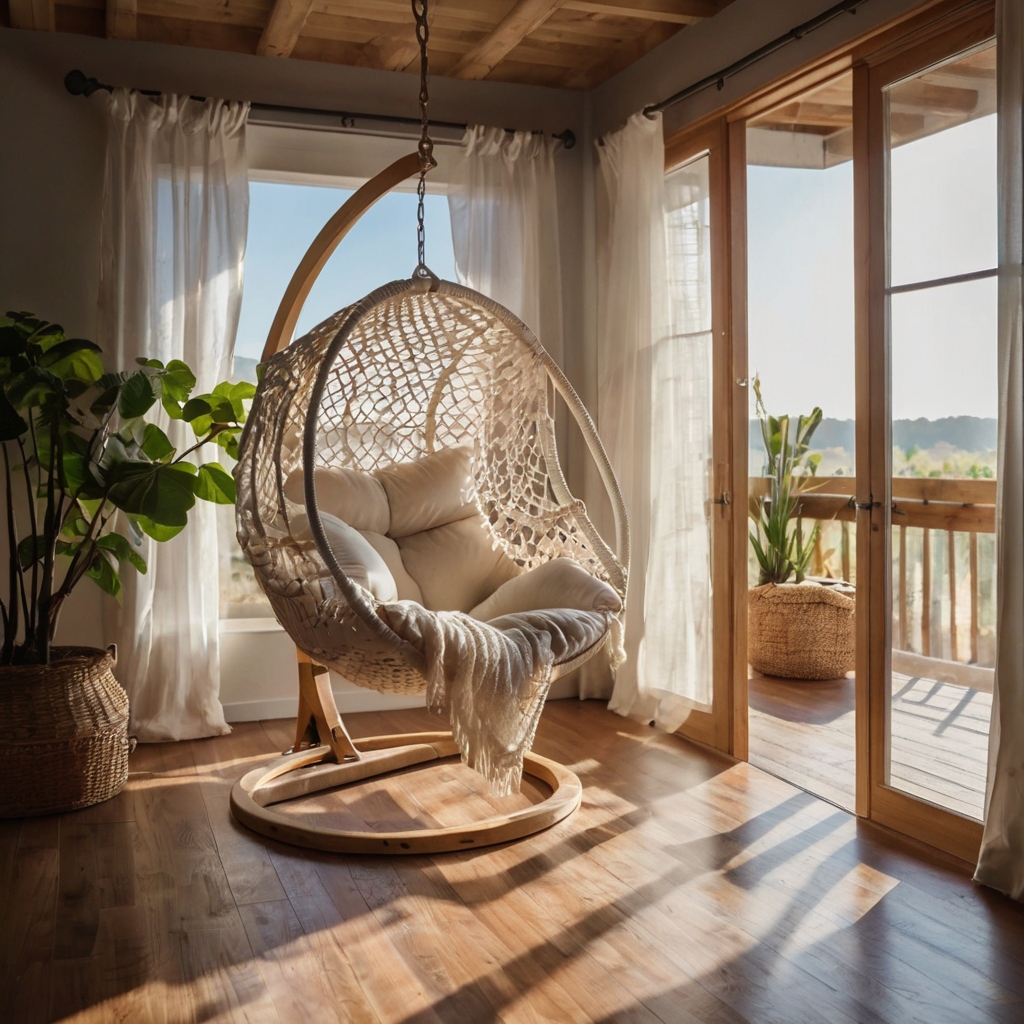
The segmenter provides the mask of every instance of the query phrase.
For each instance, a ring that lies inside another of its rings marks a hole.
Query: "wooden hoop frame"
[[[235,819],[260,834],[287,843],[331,852],[357,854],[428,854],[476,848],[519,839],[549,827],[576,811],[582,799],[582,784],[575,774],[556,762],[529,752],[524,758],[524,771],[552,788],[551,795],[536,805],[464,826],[385,832],[359,832],[305,825],[292,816],[268,809],[271,805],[460,753],[450,733],[438,732],[373,737],[354,743],[346,730],[333,698],[328,670],[298,650],[299,698],[295,746],[277,761],[248,773],[232,787],[230,806]],[[287,347],[307,296],[328,259],[365,211],[402,181],[421,171],[418,152],[395,161],[354,193],[320,231],[295,270],[275,316],[262,356],[264,361]]]

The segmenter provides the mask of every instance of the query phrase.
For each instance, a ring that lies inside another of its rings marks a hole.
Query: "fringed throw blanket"
[[[508,620],[500,629],[458,612],[433,612],[411,601],[386,604],[387,621],[398,634],[424,652],[427,668],[427,708],[436,713],[448,709],[453,736],[462,754],[463,762],[486,777],[495,796],[505,796],[520,790],[524,755],[531,747],[550,685],[554,658],[550,633]]]

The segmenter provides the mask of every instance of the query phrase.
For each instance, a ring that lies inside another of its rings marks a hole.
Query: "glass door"
[[[965,39],[962,32],[933,40],[870,70],[868,85],[867,163],[870,300],[862,389],[867,487],[858,489],[858,513],[871,528],[865,543],[871,565],[867,633],[871,678],[870,815],[878,820],[970,860],[977,845],[983,808],[993,687],[997,386],[995,42]]]

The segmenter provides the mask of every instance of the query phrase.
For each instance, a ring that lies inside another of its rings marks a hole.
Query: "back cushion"
[[[520,574],[522,570],[496,544],[483,515],[476,515],[400,538],[397,542],[405,567],[420,586],[424,606],[432,610],[456,610],[467,612],[485,599],[505,582]]]
[[[384,534],[389,532],[390,514],[388,499],[381,483],[373,475],[356,470],[333,467],[318,467],[314,474],[318,508],[342,520],[356,530]],[[290,474],[284,487],[285,497],[299,505],[305,505],[304,475],[301,467]]]
[[[390,507],[390,529],[386,530],[395,540],[456,521],[478,513],[475,484],[472,471],[472,453],[467,447],[446,449],[413,462],[397,464],[375,471],[374,475],[383,487]]]

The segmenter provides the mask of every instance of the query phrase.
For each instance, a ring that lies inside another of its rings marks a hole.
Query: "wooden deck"
[[[233,780],[289,743],[289,721],[242,724],[227,738],[139,747],[126,792],[101,806],[63,816],[0,823],[0,1021],[35,1022],[350,1022],[425,1024],[553,1022],[864,1024],[928,1020],[929,1024],[1024,1021],[1024,907],[971,884],[966,872],[747,764],[737,764],[608,713],[598,702],[557,701],[545,710],[535,749],[575,767],[586,787],[581,811],[543,834],[496,849],[430,857],[383,859],[323,855],[262,840],[232,822],[226,800]],[[306,813],[432,824],[427,805],[446,823],[480,814],[492,805],[478,777],[455,763],[379,781],[356,797],[320,797]],[[355,735],[435,727],[438,719],[416,710],[348,717]]]
[[[988,754],[988,731],[992,699],[989,694],[949,684],[903,675],[893,674],[891,784],[911,794],[977,819],[982,818]],[[848,810],[853,810],[855,777],[854,682],[852,675],[845,679],[811,683],[771,678],[752,671],[749,686],[750,762]]]

